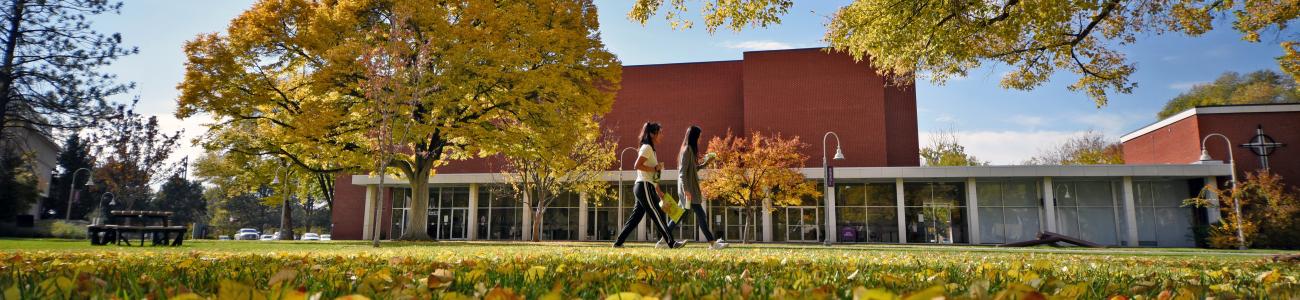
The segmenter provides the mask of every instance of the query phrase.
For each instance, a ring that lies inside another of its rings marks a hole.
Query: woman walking
[[[624,225],[613,246],[617,248],[622,246],[627,237],[641,221],[643,217],[648,217],[652,222],[655,228],[667,242],[667,247],[674,248],[681,246],[673,238],[664,221],[663,215],[658,208],[662,193],[657,185],[660,173],[663,169],[663,165],[657,158],[654,146],[659,143],[661,126],[657,123],[648,122],[643,125],[640,137],[640,144],[639,154],[634,164],[637,176],[634,184],[633,191],[636,201],[630,217]]]
[[[686,212],[694,214],[696,218],[696,224],[707,240],[711,242],[709,249],[715,250],[724,248],[728,245],[722,238],[714,239],[713,233],[709,227],[709,220],[702,204],[703,197],[699,185],[699,169],[704,168],[713,156],[706,156],[702,161],[696,162],[699,156],[698,147],[701,130],[698,126],[690,126],[687,131],[679,152],[679,168],[678,189],[683,206],[688,202],[690,207]],[[676,229],[680,220],[669,222],[668,228],[670,232]],[[686,218],[685,214],[681,218]]]

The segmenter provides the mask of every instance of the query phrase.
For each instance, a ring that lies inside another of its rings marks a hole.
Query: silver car
[[[255,229],[251,228],[241,228],[235,235],[235,240],[258,240],[260,236],[259,232]]]
[[[304,235],[303,233],[301,240],[308,241],[317,241],[321,240],[321,236],[316,233],[305,233]]]

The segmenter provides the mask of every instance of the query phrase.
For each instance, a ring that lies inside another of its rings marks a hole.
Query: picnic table
[[[151,239],[152,246],[181,246],[187,228],[183,226],[171,226],[169,218],[175,213],[167,211],[114,210],[110,212],[107,224],[95,224],[87,226],[92,245],[106,245],[110,243],[121,245],[132,245],[133,237],[139,237],[138,246],[144,246],[147,239]]]

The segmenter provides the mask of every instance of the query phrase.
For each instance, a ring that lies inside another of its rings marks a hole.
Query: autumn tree
[[[1246,42],[1261,42],[1260,33],[1277,32],[1284,55],[1277,58],[1280,68],[1294,78],[1300,78],[1300,35],[1282,30],[1300,15],[1300,4],[1290,1],[1167,0],[1139,1],[1101,0],[1097,1],[1034,1],[854,0],[829,17],[824,41],[832,48],[869,62],[880,74],[889,76],[902,83],[911,82],[913,76],[922,74],[940,85],[949,79],[963,77],[971,70],[990,63],[1010,65],[1011,71],[1002,76],[1000,84],[1005,88],[1028,90],[1043,85],[1058,69],[1079,75],[1067,89],[1084,92],[1099,106],[1105,105],[1110,93],[1129,93],[1137,85],[1129,79],[1137,68],[1120,48],[1136,43],[1141,38],[1170,33],[1198,36],[1212,30],[1218,19],[1227,18]],[[794,0],[749,0],[741,1],[701,0],[705,27],[711,32],[720,26],[739,31],[749,26],[764,27],[778,23],[793,4]],[[644,23],[662,9],[663,0],[637,0],[628,18]],[[671,0],[666,15],[675,28],[693,26],[683,15],[688,9],[687,0]]]
[[[122,3],[114,1],[88,0],[44,1],[22,0],[5,0],[0,3],[0,40],[2,44],[0,63],[0,126],[8,127],[74,129],[92,126],[98,120],[114,116],[114,106],[105,99],[126,92],[131,85],[117,82],[116,77],[100,70],[121,57],[139,52],[134,48],[123,47],[120,34],[102,34],[92,28],[92,18],[98,15],[119,13]]]
[[[1207,184],[1197,196],[1183,201],[1190,206],[1201,207],[1210,207],[1209,195],[1215,195],[1219,202],[1218,208],[1224,217],[1219,223],[1211,224],[1208,239],[1209,245],[1216,248],[1235,248],[1239,245],[1254,246],[1265,248],[1282,248],[1293,249],[1300,248],[1300,221],[1300,199],[1295,195],[1300,194],[1300,190],[1282,183],[1282,177],[1264,170],[1249,173],[1236,189],[1220,188],[1213,183]],[[1233,201],[1239,201],[1241,214],[1237,213],[1233,206]],[[1238,226],[1246,241],[1242,244],[1238,237]]]
[[[205,35],[186,46],[189,59],[178,116],[208,113],[220,124],[240,120],[252,120],[259,125],[256,135],[267,151],[298,163],[307,161],[334,162],[383,174],[399,173],[412,183],[413,212],[428,208],[428,181],[435,167],[450,161],[489,155],[516,137],[495,134],[516,122],[529,125],[540,116],[558,113],[564,105],[589,114],[608,111],[619,79],[619,62],[600,42],[595,6],[589,1],[470,1],[431,3],[413,0],[287,1],[259,1],[233,22],[226,35]],[[389,107],[394,127],[401,130],[391,145],[367,142],[376,116],[383,114],[376,107]],[[412,214],[404,239],[427,239],[425,214]],[[397,152],[391,163],[396,172],[371,166],[366,159],[389,149]],[[394,106],[369,105],[370,101],[383,101]]]
[[[1053,148],[1041,149],[1039,154],[1026,161],[1026,165],[1088,165],[1111,164],[1124,164],[1122,143],[1109,139],[1099,132],[1090,130],[1073,136]]]
[[[263,155],[251,155],[246,153],[230,151],[225,152],[209,151],[197,159],[195,166],[195,175],[221,192],[219,198],[228,199],[250,195],[257,195],[263,206],[277,207],[282,239],[291,239],[294,227],[294,211],[302,210],[305,215],[310,216],[317,205],[315,201],[320,198],[320,191],[324,189],[316,179],[317,175],[311,172],[304,172],[278,157]]]
[[[1251,104],[1290,103],[1300,103],[1300,92],[1295,81],[1289,80],[1283,75],[1271,70],[1260,70],[1243,75],[1235,72],[1225,72],[1212,82],[1198,85],[1168,101],[1157,115],[1157,119],[1164,119],[1179,113],[1185,110],[1200,106]]]
[[[742,217],[742,243],[746,240],[749,226],[753,226],[760,209],[772,209],[779,207],[804,204],[802,199],[821,197],[820,184],[809,180],[800,172],[807,158],[801,150],[808,146],[797,137],[787,139],[778,134],[770,135],[754,132],[748,137],[734,135],[729,131],[725,136],[715,137],[709,141],[709,151],[717,154],[714,165],[704,177],[701,186],[705,199],[711,199],[742,208],[747,217]],[[766,207],[764,201],[770,201],[770,207]]]
[[[979,166],[989,164],[967,153],[965,147],[961,145],[956,130],[949,129],[931,133],[929,145],[920,149],[920,155],[925,166]]]
[[[103,124],[91,135],[95,145],[93,152],[99,160],[94,172],[95,184],[79,201],[98,201],[104,193],[111,192],[115,201],[122,204],[118,207],[129,209],[144,209],[135,205],[147,205],[154,195],[153,187],[159,186],[166,180],[167,176],[176,172],[177,165],[171,158],[180,141],[181,131],[168,132],[161,128],[156,116],[145,117],[134,111],[133,107],[121,107],[116,111],[117,121]]]
[[[585,193],[588,201],[600,203],[599,199],[608,198],[611,190],[601,176],[616,163],[614,152],[618,144],[601,136],[598,123],[591,118],[584,122],[574,122],[570,125],[558,124],[548,124],[546,133],[527,127],[510,128],[520,139],[501,148],[507,163],[503,171],[503,176],[517,194],[523,196],[518,198],[531,215],[526,225],[530,227],[532,241],[540,241],[542,224],[540,220],[551,203],[564,193]],[[554,121],[566,122],[570,121],[561,119]]]

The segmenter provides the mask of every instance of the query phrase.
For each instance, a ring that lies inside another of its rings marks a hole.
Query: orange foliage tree
[[[804,167],[807,156],[800,151],[808,146],[797,137],[787,139],[778,134],[774,135],[764,135],[759,132],[754,132],[748,137],[734,135],[729,130],[724,137],[716,137],[710,140],[708,149],[717,155],[713,168],[708,170],[702,181],[702,191],[706,199],[723,202],[729,205],[742,207],[745,213],[740,214],[742,219],[742,243],[748,238],[746,234],[756,218],[759,208],[764,208],[763,201],[770,199],[771,205],[768,209],[778,206],[801,205],[804,198],[815,198],[820,196],[819,186],[814,182],[807,180],[799,170]]]

